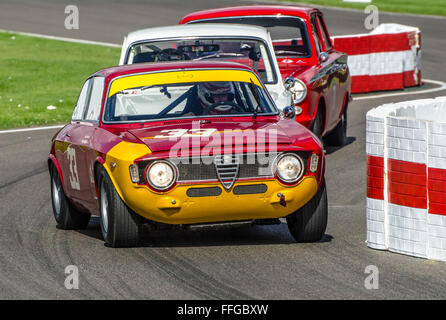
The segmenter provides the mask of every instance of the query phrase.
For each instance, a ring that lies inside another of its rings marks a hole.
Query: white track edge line
[[[255,0],[242,0],[248,2],[254,2],[257,4],[276,4],[293,5],[319,8],[320,9],[328,9],[342,11],[352,12],[363,13],[366,6],[371,5],[378,5],[371,3],[364,3],[364,9],[356,8],[341,7],[326,5],[322,5],[313,3],[309,3],[304,0],[301,2],[294,1],[268,0],[263,0],[259,1]],[[446,16],[423,14],[407,13],[401,12],[383,11],[379,11],[379,14],[388,15],[400,16],[413,17],[425,18],[442,19],[446,19]]]
[[[24,32],[9,30],[0,29],[0,32],[5,32],[5,33],[21,35],[25,36],[42,38],[46,39],[63,41],[84,44],[97,45],[111,47],[117,47],[121,48],[121,45],[112,43],[102,42],[87,40],[78,39],[65,37],[54,36],[41,34],[32,33]]]
[[[436,84],[441,86],[438,88],[429,89],[413,92],[406,92],[387,94],[382,94],[374,96],[368,97],[356,97],[358,98],[353,97],[353,101],[372,99],[379,98],[390,97],[394,96],[409,95],[422,94],[446,90],[446,83],[441,81],[432,80],[426,79],[422,79],[423,82],[431,83]],[[12,133],[43,130],[47,130],[61,128],[65,125],[57,125],[55,126],[38,127],[32,128],[18,129],[6,130],[0,131],[0,134],[5,133]]]
[[[37,127],[30,128],[18,129],[5,130],[1,131],[0,130],[0,134],[5,133],[11,133],[24,132],[31,131],[46,130],[62,128],[65,125],[57,125],[53,126]]]
[[[427,79],[422,79],[423,82],[435,84],[441,86],[437,88],[428,89],[417,91],[413,91],[401,92],[385,94],[381,94],[370,96],[353,97],[353,101],[381,98],[397,96],[408,95],[412,95],[423,94],[441,91],[446,90],[446,83],[442,81],[433,80]]]

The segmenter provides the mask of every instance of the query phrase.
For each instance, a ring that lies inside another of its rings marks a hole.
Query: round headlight
[[[304,82],[298,79],[290,78],[288,78],[285,83],[285,85],[287,89],[291,94],[293,99],[293,103],[298,103],[302,101],[306,98],[307,92],[307,88]]]
[[[146,175],[147,180],[150,185],[154,188],[160,190],[165,190],[172,186],[176,179],[176,172],[174,168],[171,164],[166,161],[154,161],[147,170]]]
[[[302,160],[296,155],[292,154],[286,154],[281,156],[280,156],[277,162],[276,167],[276,172],[279,178],[283,181],[288,183],[292,183],[297,181],[302,176],[303,170]]]

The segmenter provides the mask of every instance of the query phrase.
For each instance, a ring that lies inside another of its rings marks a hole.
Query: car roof
[[[209,69],[227,69],[235,69],[244,70],[255,73],[251,68],[243,64],[233,62],[211,61],[178,61],[174,62],[143,63],[116,66],[107,68],[98,71],[92,76],[103,76],[108,79],[112,79],[117,77],[135,74],[154,72],[167,72],[177,70],[186,70]]]
[[[265,28],[258,26],[252,26],[233,24],[226,24],[210,23],[205,26],[202,24],[178,25],[163,27],[157,27],[138,30],[128,34],[125,42],[129,44],[140,41],[152,39],[163,39],[174,38],[208,36],[232,36],[255,37],[266,39],[267,37],[267,31]]]
[[[249,6],[239,6],[219,8],[199,11],[194,12],[183,17],[180,23],[186,23],[193,20],[197,20],[211,18],[238,16],[249,16],[264,15],[268,16],[285,15],[297,16],[304,19],[308,17],[313,12],[320,12],[317,8],[304,6],[282,5],[253,5]]]

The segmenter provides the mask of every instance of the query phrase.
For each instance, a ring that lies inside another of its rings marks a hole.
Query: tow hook
[[[278,193],[277,195],[280,199],[280,205],[284,206],[285,208],[287,205],[285,198],[285,195],[281,194],[283,193]]]

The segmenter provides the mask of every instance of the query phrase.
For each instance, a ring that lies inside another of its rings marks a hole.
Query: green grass
[[[119,61],[120,49],[102,46],[83,44],[25,36],[11,33],[0,32],[0,128],[27,127],[69,122],[79,93],[85,79],[96,71],[109,66],[117,65]],[[46,109],[50,106],[56,106],[55,110]]]
[[[373,0],[370,4],[364,3],[352,3],[344,2],[341,0],[306,0],[302,1],[296,0],[291,0],[297,3],[321,5],[341,7],[349,8],[362,9],[371,4],[377,6],[380,11],[396,12],[403,13],[422,14],[433,15],[446,16],[446,0]]]

